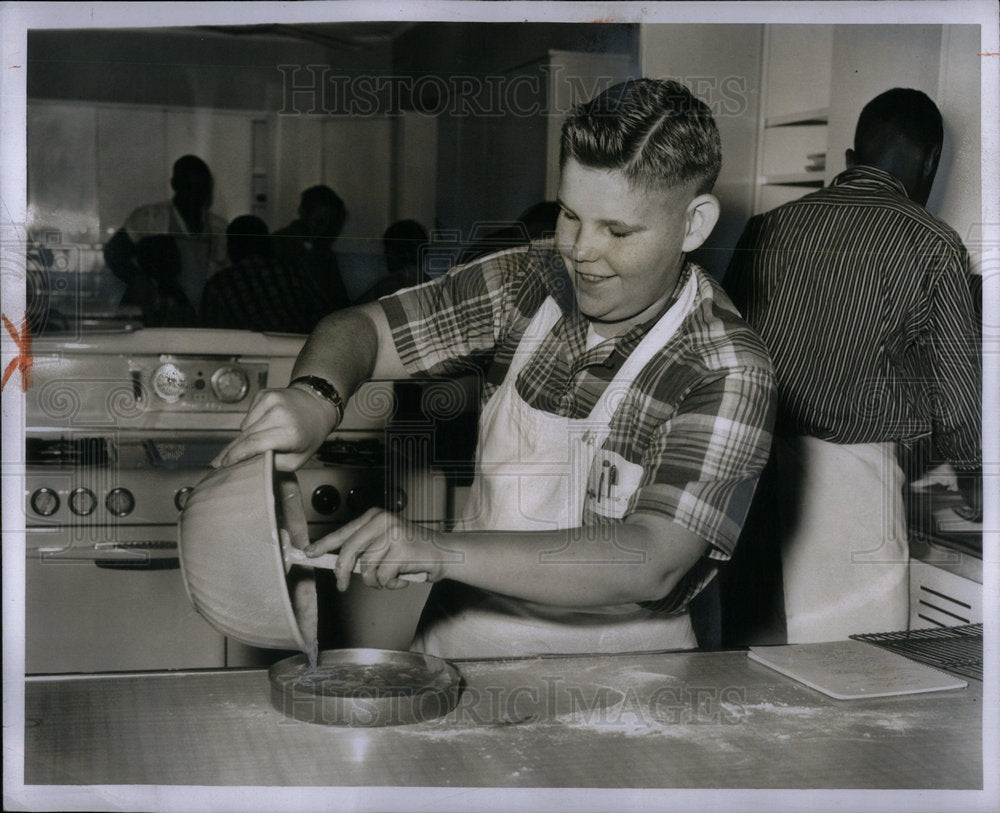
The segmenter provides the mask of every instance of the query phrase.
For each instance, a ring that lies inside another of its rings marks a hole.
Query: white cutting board
[[[968,687],[968,682],[949,674],[911,660],[906,657],[862,641],[847,640],[830,642],[749,648],[748,657],[835,699],[852,699],[898,695],[937,691]]]

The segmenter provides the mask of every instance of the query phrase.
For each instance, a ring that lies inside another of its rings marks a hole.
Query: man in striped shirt
[[[369,587],[405,587],[401,574],[424,573],[435,585],[412,648],[448,658],[559,652],[613,652],[693,648],[696,644],[686,606],[732,552],[769,448],[775,385],[767,353],[716,283],[685,256],[706,239],[718,216],[718,200],[710,193],[721,162],[719,135],[707,106],[674,81],[638,80],[615,86],[573,112],[563,129],[557,237],[475,260],[432,282],[326,318],[302,349],[289,389],[265,393],[252,405],[241,436],[216,461],[224,466],[265,449],[276,449],[278,466],[300,466],[344,415],[337,390],[350,394],[364,378],[467,374],[479,370],[484,377],[475,477],[458,526],[447,534],[411,525],[375,509],[306,548],[309,555],[338,550],[337,587],[346,590],[355,561]]]
[[[907,548],[898,452],[930,438],[936,458],[949,462],[959,473],[973,511],[981,511],[980,364],[974,306],[970,294],[968,254],[956,232],[924,209],[936,171],[943,138],[942,117],[933,102],[920,91],[896,88],[879,95],[862,110],[845,170],[826,188],[750,219],[723,282],[734,302],[769,347],[780,391],[774,457],[786,510],[780,531],[788,641],[835,640],[853,633],[905,629],[908,623]]]

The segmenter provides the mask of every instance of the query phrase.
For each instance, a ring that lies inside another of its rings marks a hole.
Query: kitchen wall
[[[433,115],[434,126],[415,136],[407,155],[433,155],[434,199],[434,227],[454,233],[458,242],[467,241],[477,228],[512,220],[530,205],[555,196],[554,145],[551,135],[558,128],[569,104],[578,100],[569,89],[588,95],[638,72],[638,25],[620,24],[425,23],[405,31],[393,45],[393,72],[412,79],[419,92],[408,103],[417,116]]]
[[[720,220],[711,236],[692,257],[717,278],[724,273],[733,247],[751,213],[756,176],[755,161],[760,102],[761,46],[763,25],[657,25],[642,25],[640,33],[640,62],[643,75],[660,78],[673,78],[681,81],[712,108],[722,141],[723,165],[715,189],[721,204]]]
[[[844,150],[852,145],[854,125],[864,104],[879,93],[894,86],[911,87],[924,91],[938,104],[945,122],[945,140],[938,172],[927,209],[947,222],[966,240],[975,244],[981,222],[981,184],[980,35],[978,26],[965,25],[947,26],[921,25],[891,26],[859,25],[837,25],[834,30],[827,173],[829,177],[844,168]],[[978,246],[972,245],[973,253],[978,259]]]
[[[844,168],[844,151],[851,146],[856,120],[865,102],[894,85],[922,89],[938,103],[945,121],[945,146],[928,209],[954,227],[965,238],[977,260],[981,216],[980,89],[979,26],[966,25],[645,25],[640,27],[640,59],[643,75],[680,78],[714,109],[723,144],[723,168],[715,190],[722,204],[722,217],[708,243],[695,257],[717,277],[724,271],[732,248],[750,214],[807,193],[830,180]],[[806,185],[800,174],[811,150],[825,153],[825,169]],[[781,170],[786,161],[785,177],[799,173],[792,184],[763,186],[763,178]],[[764,135],[781,135],[774,156],[764,150]],[[796,119],[802,119],[784,128],[764,128],[765,121]],[[762,188],[769,194],[758,196],[755,210],[755,192]],[[819,114],[818,122],[803,114]]]
[[[580,92],[631,74],[679,78],[712,107],[722,135],[724,163],[716,189],[722,203],[722,220],[696,258],[717,277],[722,274],[744,223],[763,199],[756,193],[766,164],[761,151],[765,96],[769,110],[820,103],[825,107],[826,181],[840,170],[860,107],[874,94],[896,83],[923,88],[939,101],[947,126],[945,152],[929,207],[972,240],[980,221],[978,28],[974,26],[633,25],[422,23],[402,27],[395,40],[349,48],[261,33],[197,29],[33,31],[29,34],[29,192],[36,231],[63,232],[67,240],[94,245],[106,239],[135,205],[169,196],[169,163],[186,150],[205,154],[218,175],[217,207],[226,218],[255,210],[275,229],[294,218],[300,190],[323,181],[339,191],[351,211],[340,248],[353,255],[380,255],[379,235],[392,220],[408,216],[467,240],[475,224],[510,220],[531,203],[553,195],[552,137],[560,111],[551,109],[556,78]],[[373,108],[364,84],[388,75],[406,80],[421,92],[378,97]],[[489,83],[518,88],[484,111],[459,83]],[[363,263],[350,271],[356,293],[379,268]],[[315,91],[330,76],[343,77],[335,101]],[[584,60],[559,73],[558,53]],[[538,115],[512,115],[511,104],[540,111]],[[781,70],[766,71],[777,48]],[[784,195],[805,194],[809,187],[785,188]],[[808,31],[824,29],[821,47]],[[610,54],[620,61],[602,66],[600,60]]]
[[[360,78],[384,75],[390,59],[388,42],[335,47],[269,32],[235,28],[225,32],[200,29],[33,31],[29,33],[28,75],[29,229],[36,240],[72,245],[71,261],[94,280],[83,285],[88,297],[110,307],[121,293],[102,271],[100,247],[138,204],[169,198],[169,169],[176,157],[191,152],[206,158],[216,178],[215,210],[227,220],[244,213],[260,214],[273,230],[295,219],[301,190],[320,182],[332,186],[344,199],[350,213],[339,246],[345,253],[345,280],[352,295],[361,293],[383,273],[380,238],[392,215],[392,122],[383,110],[370,115],[343,115],[358,103]]]
[[[275,111],[283,109],[286,89],[285,76],[278,66],[328,65],[332,73],[351,77],[382,69],[388,60],[388,45],[372,45],[344,50],[308,40],[250,28],[218,30],[179,27],[154,29],[105,29],[33,30],[28,33],[29,61],[27,97],[127,104]],[[298,84],[307,84],[304,75]]]

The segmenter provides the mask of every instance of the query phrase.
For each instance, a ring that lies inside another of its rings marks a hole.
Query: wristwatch
[[[345,409],[345,403],[334,385],[325,379],[312,375],[306,375],[297,377],[289,382],[289,386],[300,383],[306,385],[318,395],[333,404],[338,409],[338,424],[343,420]]]

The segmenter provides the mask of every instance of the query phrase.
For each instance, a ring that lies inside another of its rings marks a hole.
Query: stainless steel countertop
[[[32,784],[186,785],[675,788],[854,788],[969,789],[982,787],[982,685],[971,680],[968,689],[851,701],[836,701],[748,659],[744,651],[729,651],[456,662],[466,684],[458,707],[446,717],[414,725],[379,728],[339,728],[292,721],[270,705],[267,672],[252,670],[30,678],[26,683],[25,782]]]

